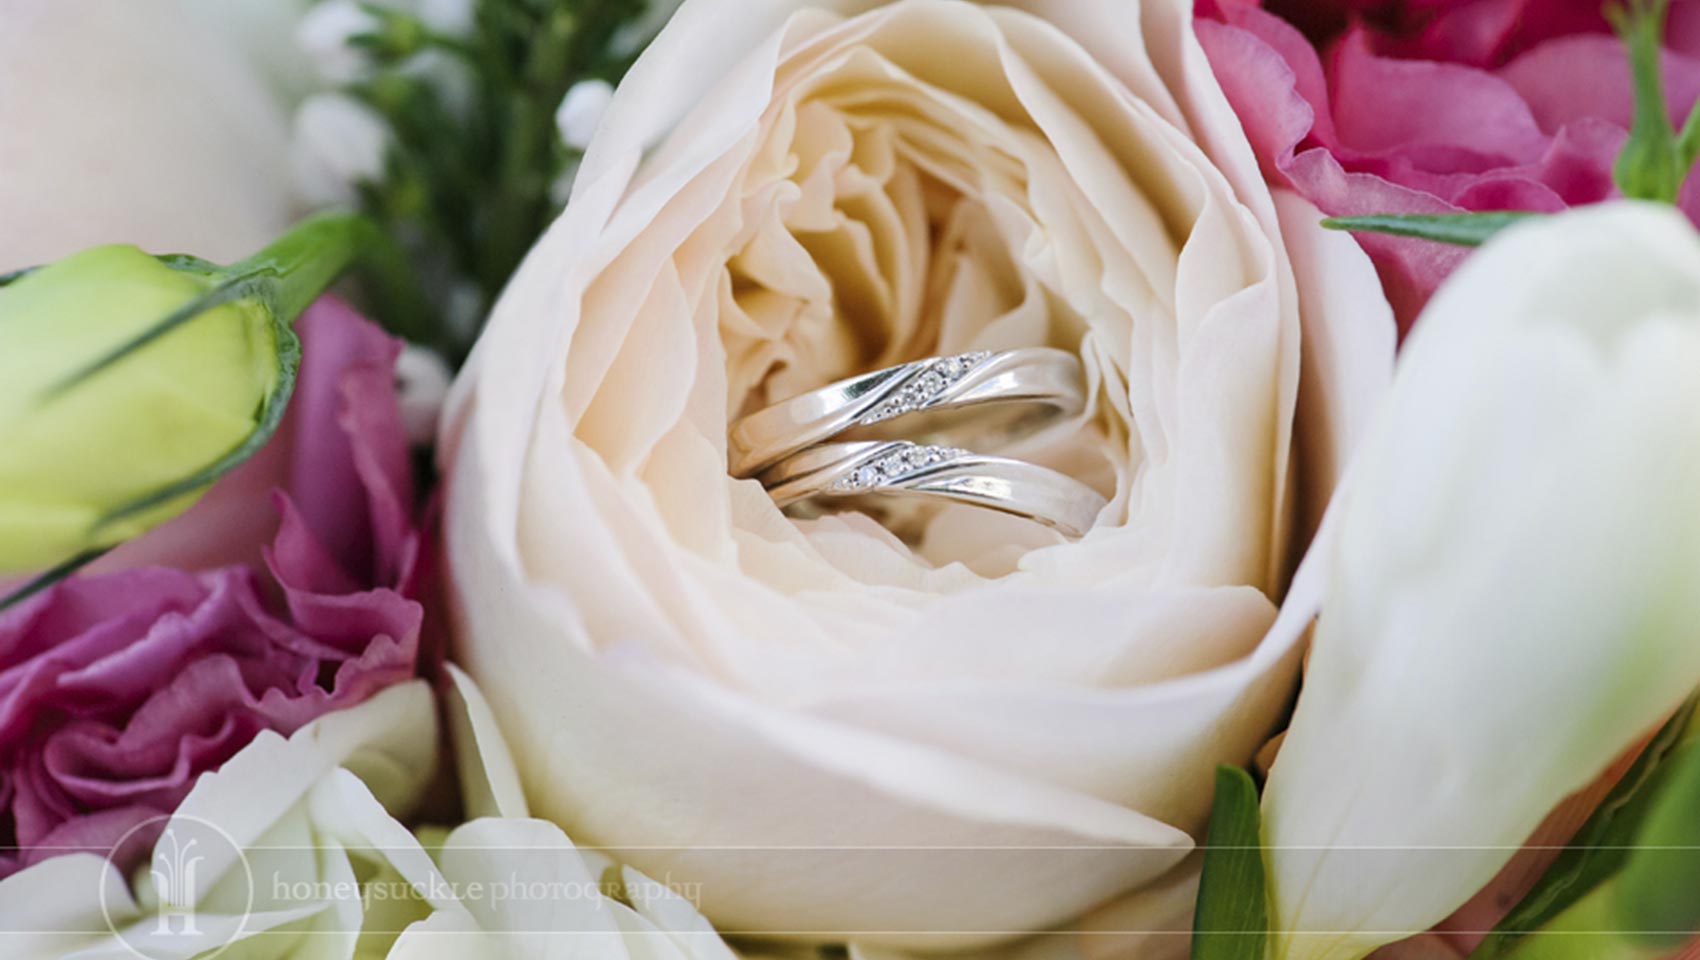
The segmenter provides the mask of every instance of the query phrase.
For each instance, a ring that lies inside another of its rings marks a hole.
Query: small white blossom
[[[301,20],[296,31],[296,42],[312,61],[323,78],[334,84],[345,84],[358,80],[370,72],[371,62],[366,53],[351,43],[353,37],[380,32],[381,28],[379,21],[354,0],[327,0],[315,5]]]
[[[380,181],[384,172],[386,155],[391,143],[391,134],[382,116],[361,102],[343,94],[320,94],[307,98],[297,110],[291,158],[297,189],[304,201],[313,206],[351,205],[358,200],[356,185]]]
[[[484,295],[474,283],[463,281],[454,284],[447,293],[444,299],[443,315],[447,328],[451,334],[469,341],[474,338],[486,319],[489,306]]]
[[[409,344],[398,357],[395,369],[403,427],[410,442],[416,446],[428,446],[435,438],[438,420],[452,382],[452,375],[447,364],[438,353],[423,347]]]
[[[614,88],[604,80],[586,80],[573,85],[567,92],[555,114],[555,120],[561,139],[567,146],[581,151],[587,148],[614,94]]]
[[[473,31],[475,6],[474,0],[417,0],[417,17],[439,34],[456,37],[465,37]]]

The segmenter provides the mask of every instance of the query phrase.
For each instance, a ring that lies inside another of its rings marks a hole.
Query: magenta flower
[[[395,394],[393,367],[400,345],[340,303],[327,298],[298,321],[306,355],[289,417],[270,449],[215,490],[203,506],[118,554],[117,559],[203,557],[209,551],[186,546],[217,543],[215,554],[264,558],[196,571],[155,565],[85,573],[0,614],[0,847],[0,876],[70,848],[104,851],[133,827],[174,810],[200,774],[215,769],[266,728],[287,734],[327,711],[346,707],[416,673],[423,611],[415,596],[421,537],[416,527],[409,457]],[[229,535],[257,529],[252,515],[272,516],[270,546]],[[276,477],[273,498],[253,495],[254,486]]]
[[[1198,0],[1198,34],[1271,182],[1292,187],[1331,216],[1402,212],[1430,213],[1505,209],[1553,211],[1614,196],[1611,169],[1624,140],[1633,105],[1626,57],[1595,2],[1568,0],[1401,0],[1292,4],[1293,22],[1259,6],[1255,0]],[[1396,310],[1407,326],[1442,279],[1462,260],[1465,250],[1421,241],[1363,235]],[[1677,123],[1700,92],[1700,3],[1677,0],[1668,32],[1664,76]],[[1691,217],[1700,214],[1700,192],[1690,189],[1681,200]]]

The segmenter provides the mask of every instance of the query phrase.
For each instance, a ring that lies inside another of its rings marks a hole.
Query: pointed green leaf
[[[1690,111],[1677,140],[1678,165],[1682,171],[1691,171],[1697,159],[1700,159],[1700,99],[1697,99]]]
[[[1344,231],[1380,233],[1470,247],[1480,246],[1500,231],[1521,221],[1540,214],[1523,211],[1498,211],[1492,212],[1449,214],[1390,214],[1327,218],[1321,222],[1325,228]]]
[[[1532,933],[1549,928],[1563,917],[1598,911],[1600,906],[1585,907],[1581,905],[1614,878],[1624,866],[1673,768],[1670,762],[1675,753],[1699,734],[1696,701],[1691,700],[1667,723],[1528,895],[1505,917],[1471,955],[1470,960],[1498,960],[1503,957],[1525,955],[1518,947]]]
[[[1215,797],[1205,850],[1192,945],[1192,960],[1265,960],[1268,940],[1268,912],[1257,787],[1248,773],[1240,768],[1222,767],[1217,772]]]
[[[1700,742],[1687,743],[1667,761],[1668,775],[1618,881],[1614,885],[1614,904],[1618,930],[1624,931],[1630,940],[1655,950],[1675,950],[1700,934]]]

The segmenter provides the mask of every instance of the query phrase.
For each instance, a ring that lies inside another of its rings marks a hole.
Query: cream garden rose
[[[1291,564],[1392,366],[1392,320],[1369,265],[1348,237],[1321,234],[1316,212],[1294,197],[1272,197],[1194,39],[1186,0],[1028,0],[998,7],[950,0],[690,0],[628,76],[605,115],[576,181],[572,203],[514,280],[459,385],[444,440],[460,657],[490,694],[535,811],[650,873],[700,882],[705,913],[727,931],[939,947],[991,940],[1053,925],[1180,869],[1206,816],[1213,766],[1246,761],[1272,731],[1291,695],[1315,590],[1286,587]],[[1110,500],[1088,537],[1073,543],[1030,523],[963,507],[881,523],[861,513],[789,520],[755,483],[728,477],[726,429],[735,416],[844,376],[928,355],[1037,345],[1077,351],[1089,376],[1090,409],[1030,455],[1091,483]]]

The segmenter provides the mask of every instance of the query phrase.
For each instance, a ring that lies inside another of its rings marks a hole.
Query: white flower
[[[360,79],[370,71],[372,65],[366,52],[350,42],[356,37],[382,32],[382,24],[356,0],[323,0],[313,6],[301,19],[296,30],[296,41],[317,67],[322,77],[333,84],[346,84]]]
[[[435,439],[438,421],[451,383],[452,375],[447,364],[439,354],[427,348],[409,344],[397,358],[396,371],[398,397],[404,428],[410,441],[416,446],[427,445]]]
[[[455,37],[467,36],[472,30],[474,25],[476,0],[415,0],[416,12],[421,21],[440,34]]]
[[[448,522],[463,660],[492,696],[538,811],[649,872],[702,882],[707,916],[735,930],[886,931],[886,940],[943,948],[1061,923],[1104,899],[1155,882],[1184,861],[1206,816],[1215,763],[1247,761],[1283,716],[1314,596],[1285,591],[1295,527],[1303,536],[1391,365],[1392,325],[1372,270],[1349,236],[1323,237],[1314,208],[1274,199],[1193,35],[1189,0],[1029,0],[1021,5],[689,0],[621,85],[578,172],[573,201],[509,286],[445,415]],[[791,521],[755,483],[726,476],[729,417],[847,375],[927,354],[1043,344],[1078,351],[1092,378],[1093,410],[1050,446],[1029,452],[1098,485],[1113,501],[1084,542],[968,507],[910,518],[906,541],[864,513]]]
[[[297,189],[304,201],[313,206],[351,206],[358,202],[357,185],[381,181],[392,139],[384,119],[371,108],[344,94],[320,94],[307,98],[297,110],[291,155]]]
[[[275,957],[286,957],[297,939],[324,944],[334,957],[337,943],[351,944],[361,928],[358,891],[336,886],[371,855],[357,849],[406,850],[417,846],[386,810],[409,810],[430,779],[436,750],[436,717],[428,684],[418,681],[383,691],[355,708],[324,715],[287,739],[265,730],[216,772],[202,776],[166,825],[133,892],[105,858],[83,852],[52,858],[0,881],[0,946],[10,960],[56,960],[61,957],[191,957],[243,937],[262,937]],[[17,922],[28,914],[54,918],[51,922]],[[163,913],[184,918],[162,931]]]
[[[735,960],[732,953],[684,895],[691,892],[616,866],[599,854],[579,851],[554,824],[528,818],[513,766],[482,697],[464,676],[452,668],[448,715],[459,758],[463,797],[476,819],[445,835],[428,833],[429,848],[397,819],[431,779],[437,728],[431,694],[423,681],[385,691],[359,707],[325,716],[288,739],[264,733],[216,773],[204,777],[165,828],[133,895],[106,860],[86,853],[53,858],[0,882],[0,946],[8,960],[192,957],[230,944],[232,957],[427,960],[468,957],[501,960],[546,956]]]
[[[0,272],[50,262],[92,245],[128,241],[149,250],[188,251],[216,260],[235,260],[266,244],[287,226],[291,212],[286,162],[288,121],[283,107],[228,35],[179,11],[174,4],[107,3],[102,0],[8,0],[0,33],[0,128],[13,133],[0,136]]]
[[[587,148],[614,94],[614,89],[606,80],[583,80],[573,85],[564,97],[555,114],[555,121],[560,138],[569,147],[581,151]]]
[[[1292,728],[1273,767],[1264,803],[1280,958],[1357,958],[1385,942],[1434,926],[1489,882],[1552,809],[1652,730],[1700,683],[1700,425],[1700,241],[1684,218],[1669,208],[1620,203],[1559,215],[1509,230],[1477,254],[1439,291],[1405,348],[1389,404],[1341,496],[1329,591]]]

